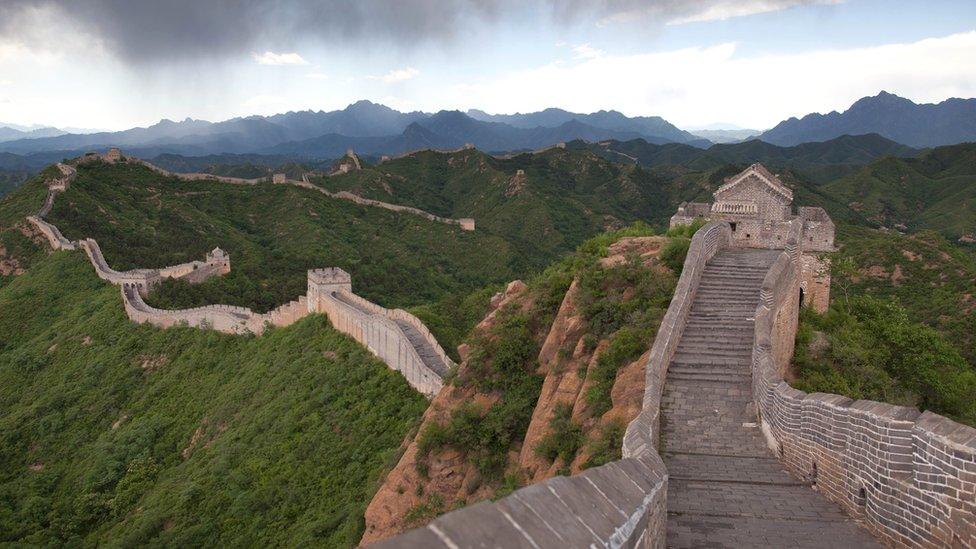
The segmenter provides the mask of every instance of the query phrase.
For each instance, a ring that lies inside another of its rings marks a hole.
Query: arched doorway
[[[804,305],[804,291],[801,287],[799,290],[799,306],[801,309]]]

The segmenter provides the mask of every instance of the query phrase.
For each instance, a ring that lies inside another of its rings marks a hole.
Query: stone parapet
[[[364,345],[393,369],[400,372],[413,387],[428,397],[436,395],[443,386],[443,377],[449,369],[454,367],[454,362],[448,357],[432,334],[421,321],[409,313],[400,309],[392,310],[384,308],[357,295],[344,287],[324,286],[313,287],[313,271],[309,272],[310,283],[307,306],[311,312],[322,312],[326,314],[335,328]],[[336,269],[331,271],[319,270],[315,276],[316,280],[349,280],[341,275],[346,272]],[[417,345],[422,345],[432,350],[434,354],[433,358],[426,360],[421,355]],[[403,325],[409,326],[421,342],[412,342]]]
[[[76,249],[76,244],[70,241],[64,237],[56,226],[45,221],[40,216],[28,216],[27,220],[44,235],[52,249],[57,250],[72,250]]]
[[[976,430],[933,413],[900,406],[821,393],[808,394],[789,386],[783,379],[783,363],[792,353],[796,297],[802,266],[795,232],[788,246],[766,276],[756,314],[756,330],[753,354],[753,396],[766,440],[792,472],[815,483],[819,491],[864,523],[882,540],[895,547],[976,547]]]

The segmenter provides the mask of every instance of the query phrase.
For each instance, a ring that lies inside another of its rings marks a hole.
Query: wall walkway
[[[433,398],[442,388],[444,378],[455,364],[447,355],[423,323],[413,315],[401,309],[392,310],[383,308],[348,291],[341,290],[327,293],[318,300],[319,309],[327,314],[334,326],[364,345],[394,369],[401,372],[411,385],[423,394]]]
[[[747,258],[734,250],[729,223],[715,221],[696,233],[671,303],[654,342],[646,371],[645,394],[641,414],[629,425],[623,443],[624,459],[571,477],[558,477],[519,490],[496,502],[484,502],[443,515],[426,526],[378,543],[374,547],[618,547],[873,546],[879,541],[894,547],[976,547],[976,430],[929,412],[823,394],[806,394],[791,388],[782,378],[793,351],[799,301],[801,253],[794,226],[782,252],[761,251]],[[850,520],[859,519],[878,539]]]

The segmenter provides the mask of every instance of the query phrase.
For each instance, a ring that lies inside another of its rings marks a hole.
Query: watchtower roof
[[[714,197],[732,188],[751,177],[754,176],[764,183],[776,193],[782,196],[792,203],[793,197],[792,190],[785,186],[779,178],[759,163],[754,163],[738,174],[726,179],[726,182],[713,193]]]

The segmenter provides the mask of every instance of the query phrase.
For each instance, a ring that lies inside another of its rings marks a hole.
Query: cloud
[[[591,59],[599,57],[605,53],[601,50],[591,47],[589,43],[577,45],[573,49],[574,57],[578,59]]]
[[[388,84],[405,81],[413,78],[420,74],[420,71],[412,67],[407,67],[405,68],[392,70],[378,79]]]
[[[801,5],[835,3],[841,0],[428,0],[405,2],[382,0],[244,0],[230,4],[220,0],[1,0],[0,5],[0,41],[9,40],[23,43],[34,49],[66,49],[64,37],[85,36],[90,47],[103,50],[128,63],[153,65],[162,62],[204,61],[236,57],[254,51],[299,47],[311,43],[357,50],[388,47],[411,48],[428,44],[460,44],[467,33],[488,26],[535,17],[561,24],[571,24],[639,20],[654,24],[714,20],[784,9]]]
[[[476,83],[455,84],[446,94],[433,97],[422,108],[480,108],[492,113],[534,110],[555,106],[583,112],[614,108],[631,115],[660,115],[676,123],[688,125],[727,120],[748,127],[769,127],[783,119],[808,113],[845,109],[855,100],[883,89],[923,102],[940,101],[946,97],[973,97],[976,90],[976,31],[911,42],[843,49],[823,49],[796,53],[740,55],[734,43],[630,55],[604,55],[571,63],[552,63]]]
[[[297,53],[275,53],[270,51],[266,51],[260,54],[255,52],[252,53],[252,57],[258,64],[263,65],[279,66],[284,65],[308,65],[309,63]]]
[[[325,80],[329,78],[328,74],[320,72],[309,72],[304,75],[306,78],[318,80]]]
[[[667,24],[680,24],[722,20],[777,11],[803,5],[815,4],[830,5],[843,3],[844,0],[726,0],[717,2],[704,8],[669,20]]]

